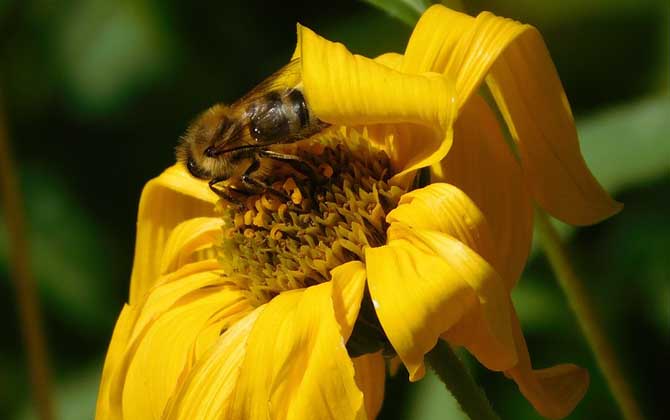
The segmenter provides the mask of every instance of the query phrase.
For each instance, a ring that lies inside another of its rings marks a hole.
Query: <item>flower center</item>
[[[282,291],[303,288],[330,280],[330,270],[344,263],[354,260],[365,261],[364,247],[383,245],[386,241],[386,214],[397,205],[400,197],[405,191],[387,182],[391,175],[389,158],[383,151],[375,150],[356,135],[346,137],[332,132],[316,139],[311,139],[292,146],[291,152],[315,170],[316,174],[309,175],[283,167],[277,167],[264,180],[273,190],[250,196],[242,207],[227,204],[219,206],[223,222],[223,240],[219,250],[225,273],[238,287],[249,290],[259,305],[266,302]]]

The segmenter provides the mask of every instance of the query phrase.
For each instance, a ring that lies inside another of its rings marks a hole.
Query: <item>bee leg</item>
[[[243,202],[233,196],[229,194],[229,187],[216,187],[215,185],[225,180],[227,178],[215,178],[210,180],[208,184],[211,190],[216,194],[222,199],[236,205],[241,206],[243,205]]]
[[[310,179],[320,183],[322,177],[315,171],[313,167],[306,162],[301,158],[297,156],[289,154],[275,152],[270,150],[262,150],[258,153],[260,157],[264,157],[286,163],[292,167],[295,170],[306,176]]]
[[[245,188],[251,191],[258,193],[264,192],[269,192],[277,196],[286,201],[290,201],[290,197],[282,192],[275,189],[270,186],[264,182],[256,178],[252,177],[252,173],[256,171],[260,166],[260,160],[255,160],[247,169],[244,173],[240,178],[241,181]]]

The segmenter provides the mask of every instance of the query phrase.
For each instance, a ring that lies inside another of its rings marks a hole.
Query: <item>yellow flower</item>
[[[584,165],[567,99],[540,35],[534,28],[484,13],[474,18],[434,5],[419,20],[404,55],[388,54],[372,59],[350,54],[343,45],[327,41],[300,25],[295,56],[301,58],[305,97],[319,118],[335,125],[312,145],[301,151],[310,159],[335,170],[327,191],[320,191],[323,207],[299,196],[294,207],[274,203],[268,196],[256,197],[246,212],[223,207],[204,182],[191,178],[183,168],[175,165],[147,184],[140,199],[135,257],[129,300],[118,319],[106,359],[97,403],[97,419],[158,419],[375,418],[384,395],[385,365],[381,350],[396,352],[414,382],[424,375],[423,357],[441,339],[465,347],[487,368],[505,372],[540,413],[549,418],[563,418],[580,401],[588,385],[588,373],[573,364],[534,371],[509,294],[527,259],[532,231],[533,201],[559,219],[574,224],[594,223],[615,213],[621,207],[610,199]],[[485,79],[514,139],[519,161],[506,143],[493,111],[477,92]],[[411,190],[417,168],[430,167],[434,184]],[[287,180],[286,191],[301,192]]]

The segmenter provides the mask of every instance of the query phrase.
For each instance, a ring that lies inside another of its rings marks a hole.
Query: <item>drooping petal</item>
[[[512,135],[518,146],[525,177],[535,200],[552,215],[571,224],[591,224],[610,216],[622,207],[610,198],[590,172],[581,156],[576,129],[569,105],[556,71],[540,34],[535,28],[485,12],[474,18],[448,9],[442,6],[432,6],[421,18],[414,30],[404,56],[402,71],[412,73],[431,71],[443,73],[456,81],[458,108],[462,108],[477,90],[485,77]]]
[[[458,329],[461,323],[469,324],[470,329],[466,330],[468,349],[488,368],[492,370],[504,370],[514,365],[517,361],[516,350],[509,311],[511,304],[510,297],[501,278],[497,274],[492,267],[472,256],[467,256],[482,266],[476,269],[474,264],[466,268],[460,268],[460,273],[462,277],[475,292],[479,303],[468,311],[454,328]],[[453,254],[460,250],[450,245],[450,237],[435,231],[420,229],[412,229],[412,235],[402,235],[412,239],[415,244],[420,245],[425,244],[435,253],[443,259],[467,264],[468,258],[455,259]],[[463,250],[473,252],[468,248],[463,246]]]
[[[247,352],[240,368],[244,375],[240,375],[235,389],[230,397],[231,405],[220,417],[235,419],[297,419],[312,418],[335,419],[366,419],[363,395],[356,384],[353,364],[347,353],[342,334],[349,335],[350,331],[340,332],[341,326],[336,320],[332,302],[332,283],[328,282],[304,289],[282,293],[267,303],[255,324],[247,343]]]
[[[433,130],[433,134],[424,139],[412,143],[412,158],[399,169],[397,176],[401,176],[405,173],[437,162],[443,158],[449,150],[452,132],[451,128],[455,115],[455,105],[454,91],[448,78],[431,73],[413,75],[401,73],[385,65],[364,57],[352,54],[341,44],[325,40],[307,28],[298,25],[300,55],[302,62],[302,72],[305,96],[315,114],[322,120],[336,125],[355,126],[407,123],[427,127]],[[402,136],[394,136],[393,142],[404,142],[418,139],[408,139]]]
[[[264,308],[259,307],[234,324],[230,329],[226,331],[194,367],[190,373],[184,380],[165,410],[164,419],[169,420],[204,420],[216,418],[226,418],[220,416],[230,404],[230,397],[236,385],[241,372],[240,368],[245,356],[249,335],[258,317]]]
[[[218,217],[196,217],[187,220],[176,226],[171,232],[166,243],[161,260],[160,269],[160,274],[166,274],[180,267],[189,262],[194,252],[204,248],[211,248],[221,240],[222,236],[222,220]]]
[[[205,181],[194,179],[182,166],[178,164],[169,168],[158,177],[148,182],[145,186],[140,199],[138,215],[134,262],[131,278],[129,304],[133,304],[144,295],[159,277],[161,260],[169,234],[178,224],[190,218],[204,216],[213,216],[217,197],[208,187]]]
[[[481,309],[487,322],[485,326],[497,344],[498,358],[491,361],[492,365],[509,367],[515,363],[516,357],[511,340],[511,332],[506,311],[500,311],[500,300],[504,298],[504,287],[501,280],[489,264],[473,250],[454,238],[439,232],[417,228],[411,229],[395,224],[390,227],[388,244],[382,247],[366,249],[366,262],[368,274],[368,284],[378,317],[387,336],[408,370],[412,381],[420,379],[424,373],[423,357],[436,343],[441,334],[453,327],[468,311]]]
[[[380,411],[384,397],[386,370],[386,366],[383,356],[378,353],[361,356],[353,359],[356,383],[363,393],[364,397],[364,401],[368,419],[375,419]]]
[[[337,267],[331,271],[332,287],[332,302],[335,316],[337,321],[340,325],[340,332],[345,342],[348,341],[351,332],[357,319],[366,283],[366,272],[364,264],[359,261],[352,261]]]
[[[589,375],[587,370],[573,364],[563,364],[544,369],[533,370],[531,364],[526,343],[517,317],[514,309],[510,306],[513,323],[514,337],[520,362],[513,368],[504,372],[515,381],[522,393],[542,416],[553,419],[559,419],[567,416],[581,400],[587,391],[589,383]]]
[[[452,148],[444,160],[432,168],[432,182],[445,182],[455,185],[471,198],[484,215],[491,229],[496,258],[490,261],[504,280],[510,290],[514,286],[524,267],[529,253],[532,238],[533,222],[533,210],[531,198],[524,181],[522,172],[517,160],[506,143],[497,120],[489,106],[479,95],[474,95],[464,107],[455,125],[455,140]]]
[[[518,37],[518,41],[505,53],[505,58],[493,66],[489,86],[517,144],[526,178],[535,199],[539,205],[556,218],[573,225],[587,225],[596,223],[622,210],[622,205],[612,199],[595,178],[588,168],[581,153],[576,127],[564,92],[544,43],[538,32],[533,28]]]

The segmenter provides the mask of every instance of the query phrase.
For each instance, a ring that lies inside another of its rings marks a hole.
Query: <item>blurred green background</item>
[[[396,19],[362,1],[207,2],[70,0],[61,2],[0,0],[0,89],[25,201],[34,271],[37,278],[54,377],[58,419],[90,419],[93,415],[101,364],[116,316],[127,296],[138,199],[143,184],[173,162],[173,147],[193,116],[215,102],[234,100],[288,60],[295,44],[295,22],[302,22],[327,38],[345,43],[352,51],[370,56],[389,51],[402,52],[411,30],[409,24],[422,0],[401,0]],[[554,58],[578,122],[584,155],[598,178],[626,207],[621,214],[597,226],[565,231],[574,260],[591,293],[635,393],[648,418],[659,418],[667,409],[667,393],[661,386],[670,366],[670,98],[668,94],[670,15],[666,0],[581,1],[486,0],[458,2],[472,15],[484,9],[538,26]],[[514,297],[536,368],[569,361],[589,368],[593,385],[570,419],[621,418],[561,291],[540,252],[535,252]],[[0,222],[0,419],[34,419],[12,284],[8,276],[5,217]],[[388,382],[382,419],[462,419],[453,402],[433,376],[411,385],[402,371]],[[503,419],[539,418],[509,379],[471,364],[474,372]]]

